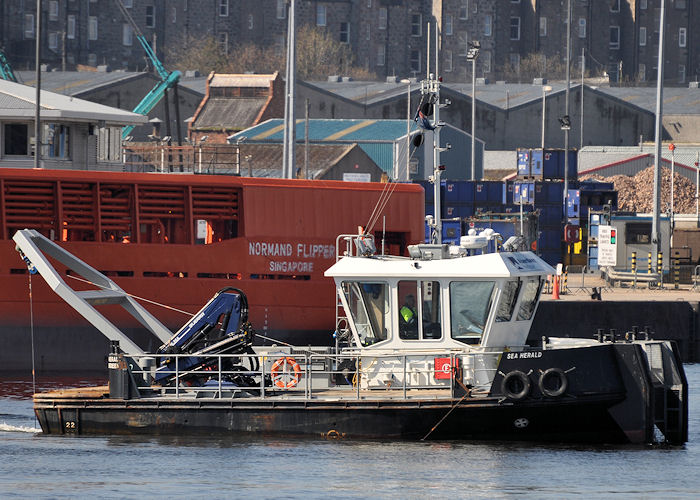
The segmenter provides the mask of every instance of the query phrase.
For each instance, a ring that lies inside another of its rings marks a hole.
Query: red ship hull
[[[259,333],[269,338],[300,344],[331,344],[335,314],[333,282],[322,274],[335,261],[335,241],[337,234],[357,232],[357,227],[366,225],[387,185],[317,181],[266,179],[212,176],[0,169],[0,342],[0,370],[22,370],[32,366],[31,334],[33,329],[35,368],[42,371],[104,368],[99,355],[107,352],[107,341],[57,296],[38,275],[31,278],[32,298],[30,312],[29,275],[10,238],[18,228],[34,228],[60,243],[64,248],[112,278],[127,292],[174,309],[168,309],[149,303],[143,304],[168,327],[175,331],[189,318],[186,313],[194,313],[218,290],[228,285],[243,289],[249,298],[251,322]],[[388,253],[400,253],[423,237],[423,190],[417,185],[396,185],[374,231],[380,241],[385,216]],[[100,311],[146,349],[157,348],[157,341],[122,311],[107,306]],[[80,288],[79,282],[67,278],[71,286]]]

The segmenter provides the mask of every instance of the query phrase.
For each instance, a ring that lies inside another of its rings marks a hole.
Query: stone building
[[[426,73],[428,60],[434,68],[435,25],[439,31],[439,71],[446,82],[464,82],[470,79],[473,65],[467,58],[468,43],[475,40],[481,43],[481,51],[476,63],[476,77],[494,81],[505,79],[525,83],[530,77],[518,76],[521,63],[531,54],[539,54],[543,68],[553,60],[563,61],[566,44],[566,0],[297,0],[297,24],[319,27],[352,48],[356,62],[383,80],[387,77],[420,77]],[[183,41],[208,35],[213,36],[221,49],[234,58],[237,44],[253,43],[275,47],[283,55],[286,42],[288,0],[121,0],[157,55],[168,65],[167,56],[182,49]],[[572,55],[579,69],[582,55],[586,68],[597,74],[608,73],[612,82],[655,81],[660,0],[571,0],[572,10],[571,41]],[[131,27],[117,7],[117,0],[48,0],[43,2],[43,62],[55,67],[72,69],[75,64],[108,65],[115,69],[142,70],[150,64]],[[668,85],[696,80],[699,71],[698,42],[691,34],[700,19],[700,10],[687,0],[667,1],[666,24],[665,78]],[[0,4],[0,42],[17,70],[33,66],[36,4],[31,0],[4,0]],[[432,52],[428,54],[428,22]],[[191,68],[206,72],[211,68]]]

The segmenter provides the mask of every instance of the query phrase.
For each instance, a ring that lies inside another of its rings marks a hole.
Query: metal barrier
[[[693,282],[692,290],[697,290],[700,285],[700,265],[696,265],[693,272],[692,282]]]
[[[381,353],[343,354],[303,354],[280,351],[260,354],[223,354],[209,357],[215,362],[210,369],[181,369],[184,360],[193,355],[166,355],[171,362],[171,369],[160,369],[157,373],[168,378],[172,383],[160,385],[153,382],[154,371],[132,367],[132,374],[141,376],[146,384],[136,387],[147,399],[149,391],[155,397],[232,399],[243,397],[265,399],[275,398],[312,399],[334,398],[349,399],[364,399],[376,397],[396,399],[408,399],[425,397],[425,390],[431,390],[430,398],[451,398],[455,380],[453,372],[461,374],[460,381],[466,386],[472,387],[476,395],[487,395],[496,372],[501,353],[468,353],[429,352],[417,354],[385,354]],[[250,366],[259,363],[258,370],[222,370],[226,358]],[[135,360],[148,357],[153,361],[154,355],[130,357]],[[233,383],[230,379],[247,380],[247,384]],[[186,385],[196,379],[199,385]]]

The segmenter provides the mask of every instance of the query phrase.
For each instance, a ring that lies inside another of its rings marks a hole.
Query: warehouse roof
[[[309,140],[315,142],[323,141],[328,142],[392,142],[401,137],[405,137],[407,129],[406,120],[324,119],[311,119],[309,123]],[[245,137],[246,142],[279,142],[283,140],[284,130],[284,119],[270,119],[256,126],[238,133],[231,138],[230,142],[235,142]],[[304,137],[305,131],[305,123],[304,119],[297,119],[296,124],[296,136],[298,141]],[[419,128],[412,121],[409,126],[412,133]]]
[[[63,121],[92,122],[104,121],[106,125],[139,125],[147,122],[148,118],[142,115],[130,112],[80,99],[42,90],[40,96],[41,118],[45,120],[50,119]],[[33,87],[4,80],[0,80],[0,117],[12,119],[33,119],[35,115],[36,91]]]

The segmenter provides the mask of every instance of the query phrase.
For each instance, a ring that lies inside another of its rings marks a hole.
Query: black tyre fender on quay
[[[519,401],[525,398],[530,394],[531,384],[529,377],[523,372],[518,370],[514,370],[505,375],[501,383],[501,391],[506,398],[516,401]]]
[[[538,382],[538,386],[543,395],[554,398],[559,397],[566,393],[568,386],[568,380],[564,371],[559,368],[549,368],[541,373]]]

